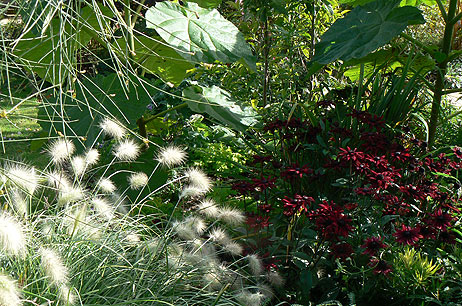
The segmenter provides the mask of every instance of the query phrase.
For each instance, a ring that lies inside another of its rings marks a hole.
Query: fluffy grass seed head
[[[61,302],[65,304],[63,305],[74,305],[76,300],[76,297],[71,288],[70,288],[66,285],[63,284],[59,286],[58,291],[58,297]]]
[[[185,176],[188,178],[191,185],[203,190],[206,191],[210,190],[212,186],[212,183],[210,179],[202,170],[195,168],[191,168],[186,171]]]
[[[24,231],[22,225],[18,222],[12,217],[4,213],[0,214],[0,250],[7,255],[22,256],[25,254],[26,246],[26,239]]]
[[[242,290],[241,292],[236,295],[236,299],[243,305],[250,306],[261,306],[264,300],[264,296],[261,292],[257,292],[253,293],[247,290]]]
[[[109,203],[106,199],[97,197],[99,198],[94,198],[90,201],[96,211],[98,215],[102,216],[104,218],[109,221],[113,219],[114,217],[114,209]]]
[[[133,140],[127,139],[117,144],[113,153],[116,158],[122,161],[126,161],[128,162],[136,160],[140,153],[140,149],[139,145],[134,142]]]
[[[53,163],[58,164],[60,164],[66,160],[70,158],[70,156],[74,153],[75,149],[75,146],[72,141],[69,140],[65,138],[60,138],[52,142],[48,148],[48,152],[51,157]]]
[[[184,222],[177,221],[173,222],[172,227],[174,231],[180,239],[187,240],[193,240],[198,238],[197,232],[196,232],[191,228],[191,224],[186,223]]]
[[[147,175],[145,173],[141,172],[131,174],[128,178],[128,181],[131,189],[137,190],[147,185],[149,179]]]
[[[187,154],[184,150],[176,146],[168,146],[168,147],[160,149],[157,156],[157,161],[163,165],[169,168],[175,166],[183,164],[186,159]]]
[[[28,203],[25,196],[24,195],[21,190],[15,189],[11,189],[9,192],[9,201],[11,205],[14,209],[17,215],[18,215],[23,218],[27,218],[28,210]]]
[[[100,190],[105,193],[112,194],[115,190],[116,192],[116,187],[112,181],[110,179],[106,178],[101,178],[98,184]]]
[[[230,241],[223,245],[223,249],[233,255],[238,256],[242,254],[243,252],[243,247],[239,244],[238,243],[233,241]]]
[[[41,259],[41,265],[50,283],[58,287],[67,284],[69,279],[69,273],[67,267],[65,266],[57,252],[49,248],[40,248],[39,252]]]
[[[260,259],[257,255],[253,254],[247,256],[248,262],[249,267],[251,271],[254,276],[259,276],[261,275],[263,271],[263,267],[262,263]]]
[[[49,185],[53,188],[58,189],[69,188],[71,187],[71,183],[65,174],[61,172],[55,171],[53,171],[46,174],[46,179]]]
[[[23,165],[17,164],[10,164],[5,167],[5,175],[13,185],[21,189],[31,195],[35,192],[39,184],[40,178],[33,167],[28,167]]]
[[[266,278],[267,280],[273,287],[280,288],[284,285],[285,281],[284,279],[276,270],[272,269],[266,274]]]
[[[217,205],[213,200],[209,199],[206,199],[202,201],[201,202],[198,206],[198,210],[197,211],[201,214],[207,216],[205,217],[214,218],[218,218],[219,216],[219,209]]]
[[[76,156],[71,159],[71,163],[72,169],[75,175],[79,176],[83,175],[87,167],[85,160],[85,158],[81,156]]]
[[[207,192],[206,190],[199,188],[196,186],[190,185],[186,185],[182,190],[180,194],[180,198],[195,198],[200,197],[206,194]]]
[[[85,162],[87,166],[92,166],[98,163],[100,156],[100,155],[97,149],[91,149],[87,151],[85,155]]]
[[[112,137],[116,139],[121,139],[125,136],[126,132],[126,130],[118,123],[108,118],[104,118],[100,124],[100,128],[103,130],[104,134],[110,137]]]
[[[74,186],[64,186],[59,190],[58,205],[68,204],[76,202],[84,198],[85,194],[82,188]]]
[[[222,229],[220,228],[214,228],[209,234],[210,239],[215,242],[222,245],[228,244],[231,240],[227,233]]]
[[[225,207],[220,209],[219,215],[219,219],[228,224],[232,226],[236,226],[240,225],[245,221],[245,217],[243,213],[237,209],[229,207]]]
[[[15,281],[8,276],[2,273],[0,273],[0,306],[20,306],[21,302],[20,293]]]

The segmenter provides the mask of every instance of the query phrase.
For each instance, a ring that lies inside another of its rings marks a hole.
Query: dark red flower
[[[428,221],[429,224],[435,228],[440,230],[444,230],[448,227],[452,225],[451,224],[454,219],[453,217],[448,214],[443,212],[441,208],[440,208],[430,216],[430,218]]]
[[[371,187],[376,189],[380,191],[382,189],[387,189],[387,188],[390,184],[394,182],[393,175],[393,173],[387,171],[378,173],[373,171],[371,171],[371,172],[367,177],[370,183],[371,183]]]
[[[436,233],[435,229],[429,226],[424,225],[421,225],[417,226],[417,228],[419,230],[419,234],[425,239],[435,239],[436,237]]]
[[[344,208],[347,210],[353,210],[357,208],[358,207],[358,203],[348,203],[344,205]]]
[[[240,193],[242,195],[246,195],[250,193],[252,191],[254,191],[254,187],[252,183],[245,181],[238,181],[232,185],[231,189],[236,191]]]
[[[377,255],[378,251],[383,248],[385,248],[388,246],[382,242],[382,238],[380,237],[369,237],[361,247],[365,249],[366,250],[362,253],[368,255],[373,256]]]
[[[350,257],[353,252],[352,246],[349,244],[345,242],[341,242],[343,243],[333,244],[331,247],[331,251],[332,255],[336,258],[340,258],[340,259],[344,260],[349,257]]]
[[[272,160],[273,156],[269,155],[265,156],[258,155],[254,155],[253,158],[253,162],[252,160],[251,165],[262,164],[266,162],[268,162]]]
[[[443,231],[439,233],[439,240],[444,243],[453,244],[455,244],[456,240],[455,241],[456,237],[452,232],[444,231]]]
[[[374,268],[373,271],[374,274],[382,274],[386,276],[387,275],[391,272],[392,272],[392,266],[387,263],[386,261],[377,259],[374,258],[373,260],[372,258],[369,264],[370,267]]]
[[[347,237],[353,228],[351,218],[343,214],[343,209],[331,202],[324,201],[317,210],[307,215],[313,220],[314,218],[317,229],[321,236],[328,240],[336,240],[340,237]]]
[[[364,153],[357,150],[357,148],[351,149],[351,148],[347,146],[346,149],[342,148],[339,148],[340,152],[338,155],[339,159],[345,161],[349,161],[358,162],[362,161],[365,157]]]
[[[281,172],[281,176],[289,180],[291,180],[295,178],[300,178],[300,179],[304,176],[305,176],[309,175],[313,173],[313,170],[311,169],[306,165],[300,166],[294,163],[291,167],[287,167],[284,171]]]
[[[252,214],[248,216],[247,215],[246,223],[251,229],[260,230],[260,229],[268,227],[270,223],[269,222],[269,216],[266,216],[268,217]]]
[[[270,188],[274,188],[275,186],[275,184],[274,184],[276,180],[275,178],[271,178],[271,176],[270,176],[266,178],[262,176],[260,179],[254,178],[251,180],[254,182],[253,186],[263,191],[264,190]]]
[[[462,159],[462,149],[459,147],[455,146],[453,149],[453,151],[456,157],[459,157],[457,158]]]
[[[419,229],[417,228],[413,228],[403,225],[402,224],[402,228],[394,233],[393,236],[395,236],[397,241],[398,242],[402,244],[413,245],[420,239],[424,237],[419,233]]]
[[[312,197],[297,195],[295,195],[294,199],[288,198],[287,196],[282,200],[284,205],[284,215],[291,217],[292,216],[297,213],[302,212],[307,213],[308,211],[308,207],[312,202],[313,204],[314,200]]]

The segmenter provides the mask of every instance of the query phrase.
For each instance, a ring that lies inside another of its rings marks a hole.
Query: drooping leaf
[[[183,90],[183,95],[190,109],[195,112],[202,113],[206,113],[220,122],[229,126],[234,129],[241,131],[245,130],[247,127],[255,125],[258,121],[256,112],[250,107],[245,107],[233,100],[230,93],[216,86],[206,87],[198,85],[193,85]]]
[[[188,2],[192,2],[197,3],[200,7],[207,8],[215,8],[219,6],[222,2],[222,0],[187,0]]]
[[[166,1],[156,3],[155,7],[151,7],[146,13],[147,27],[155,29],[160,36],[169,44],[174,48],[182,51],[181,56],[193,62],[200,62],[213,63],[218,60],[224,63],[230,63],[243,59],[252,69],[256,70],[256,60],[242,33],[237,28],[234,24],[222,17],[216,9],[207,9],[199,7],[196,3],[187,3],[183,6],[175,2]]]
[[[145,36],[135,36],[135,51],[134,60],[143,68],[148,72],[157,75],[166,83],[170,83],[177,86],[183,81],[187,73],[187,70],[191,69],[195,66],[182,57],[173,49],[162,42],[160,37],[157,39]],[[120,37],[114,44],[116,52],[120,54],[123,58],[125,55],[124,51],[127,43],[125,37]]]
[[[327,64],[339,59],[346,61],[355,58],[361,58],[381,47],[403,31],[409,25],[423,23],[425,22],[421,13],[417,8],[408,6],[404,7],[398,7],[400,0],[377,0],[377,1],[361,6],[355,8],[343,18],[336,21],[322,37],[320,42],[316,46],[315,56],[312,61],[322,64]]]
[[[127,127],[132,129],[136,127],[136,120],[144,114],[147,105],[152,102],[151,97],[155,91],[137,77],[133,76],[128,81],[127,87],[123,86],[117,74],[111,74],[107,76],[99,76],[77,83],[75,87],[75,95],[63,95],[62,100],[57,97],[50,97],[39,110],[39,122],[43,129],[51,135],[55,135],[60,133],[78,137],[83,140],[84,144],[91,145],[98,137],[100,130],[98,127],[102,117],[116,118]]]

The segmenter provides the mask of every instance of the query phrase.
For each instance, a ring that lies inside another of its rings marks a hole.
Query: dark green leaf
[[[358,6],[343,18],[336,21],[322,37],[320,42],[316,45],[316,52],[313,61],[322,64],[327,64],[339,59],[346,61],[356,58],[361,58],[380,47],[384,45],[404,30],[408,25],[415,24],[424,23],[423,17],[418,9],[414,7],[397,7],[401,0],[379,0],[362,6]]]
[[[247,127],[255,125],[258,121],[256,112],[250,107],[245,107],[236,102],[228,92],[216,86],[208,87],[193,85],[183,90],[183,96],[188,104],[189,108],[195,112],[202,113],[206,113],[220,122],[240,131],[244,131]]]
[[[188,60],[195,62],[200,62],[213,63],[218,60],[224,63],[230,63],[242,59],[254,70],[256,70],[256,60],[242,33],[237,28],[234,24],[222,17],[216,9],[207,9],[199,7],[196,3],[186,3],[184,7],[177,3],[168,1],[157,3],[155,7],[151,7],[146,13],[147,27],[154,28],[163,39],[174,48],[180,50],[182,56]]]

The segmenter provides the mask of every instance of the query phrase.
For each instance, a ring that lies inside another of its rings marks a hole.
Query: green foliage
[[[232,100],[231,94],[216,86],[206,87],[198,85],[193,85],[183,90],[183,96],[191,109],[196,112],[201,113],[206,113],[220,122],[240,131],[244,131],[248,127],[258,123],[256,113],[251,107],[245,107]]]
[[[354,9],[345,17],[336,21],[322,37],[320,42],[316,46],[316,51],[315,56],[312,61],[322,64],[327,64],[339,59],[346,61],[355,58],[361,58],[378,48],[383,46],[400,33],[409,25],[414,24],[424,23],[424,20],[419,10],[414,7],[397,7],[399,0],[378,0],[363,6],[359,6]]]
[[[205,9],[200,7],[195,3],[187,3],[183,6],[173,2],[166,1],[157,3],[155,7],[151,7],[146,14],[147,27],[155,29],[162,38],[171,46],[179,50],[181,55],[190,61],[197,62],[213,63],[217,60],[226,63],[231,63],[242,59],[255,71],[256,60],[249,46],[246,42],[244,37],[232,23],[223,18],[217,10]]]
[[[222,2],[222,0],[187,0],[187,2],[192,2],[197,3],[200,7],[207,8],[215,8],[219,6]]]

